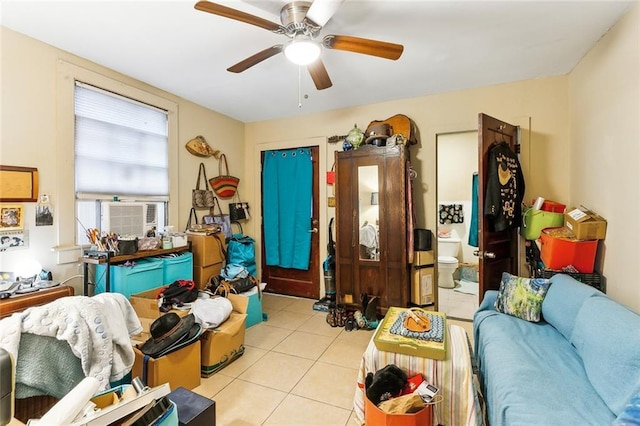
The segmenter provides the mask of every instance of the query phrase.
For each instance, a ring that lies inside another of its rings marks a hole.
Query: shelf
[[[137,259],[174,253],[185,251],[189,250],[189,245],[169,249],[147,250],[135,252],[135,254],[127,255],[109,256],[97,258],[93,257],[87,257],[83,256],[80,260],[81,262],[91,264],[98,264],[111,263],[109,264],[124,262]]]

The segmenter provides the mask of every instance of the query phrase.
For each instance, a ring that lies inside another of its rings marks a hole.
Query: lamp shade
[[[307,65],[315,61],[320,55],[320,48],[319,44],[306,37],[296,37],[289,42],[285,47],[284,52],[286,57],[292,62],[298,65]]]

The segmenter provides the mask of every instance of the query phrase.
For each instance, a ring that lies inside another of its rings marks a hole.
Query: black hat
[[[139,348],[143,353],[153,358],[158,358],[187,345],[193,342],[199,337],[202,332],[202,328],[201,324],[197,323],[193,314],[189,314],[182,318],[174,312],[170,312],[163,315],[157,319],[151,324],[150,329],[151,337]]]

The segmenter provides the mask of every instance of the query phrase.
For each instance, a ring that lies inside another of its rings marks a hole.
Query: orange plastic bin
[[[593,273],[598,242],[598,240],[591,240],[583,241],[565,237],[566,233],[562,227],[558,228],[548,228],[541,231],[541,258],[546,268],[550,269],[559,270],[567,266],[571,265],[577,269],[580,273]]]

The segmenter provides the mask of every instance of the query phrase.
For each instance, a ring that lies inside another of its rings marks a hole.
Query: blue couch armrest
[[[493,290],[490,290],[486,291],[483,299],[477,311],[481,311],[494,310],[494,305],[497,298],[498,292],[498,291]]]

